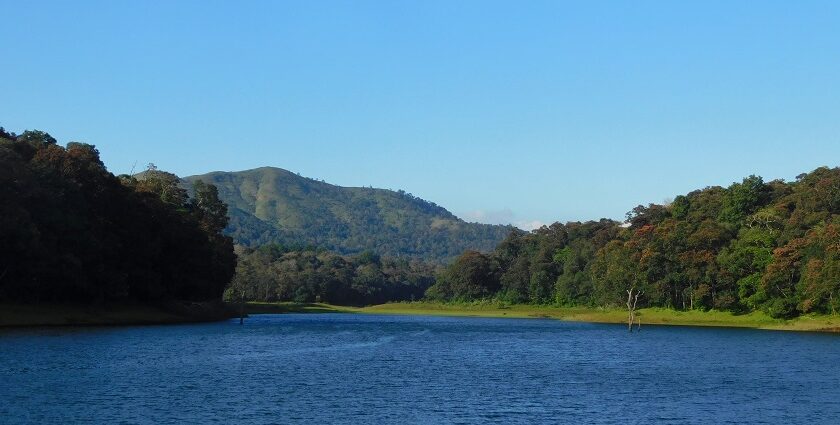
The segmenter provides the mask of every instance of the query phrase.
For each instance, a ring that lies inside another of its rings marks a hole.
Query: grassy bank
[[[42,304],[38,305],[0,305],[0,327],[66,326],[108,326],[185,323],[223,320],[236,316],[235,312],[221,303],[193,303],[172,302],[159,306],[137,305],[122,305],[98,306]]]
[[[600,323],[627,323],[627,310],[578,307],[536,306],[532,305],[502,305],[495,303],[450,304],[425,302],[413,302],[409,303],[391,303],[359,308],[324,304],[278,303],[248,303],[247,312],[251,314],[272,313],[327,313],[334,312],[380,314],[426,315],[513,318],[549,318],[561,320]],[[790,320],[774,319],[761,312],[740,315],[717,311],[679,311],[657,308],[649,308],[638,311],[642,325],[673,325],[696,326],[736,327],[775,330],[840,332],[840,316],[805,316]]]

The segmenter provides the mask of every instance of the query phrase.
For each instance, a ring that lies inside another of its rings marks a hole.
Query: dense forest
[[[728,187],[709,187],[676,197],[671,204],[638,206],[628,213],[626,223],[607,220],[578,223],[554,224],[529,233],[513,232],[490,254],[466,251],[438,277],[436,284],[427,291],[427,298],[441,300],[467,300],[493,298],[509,302],[554,303],[565,305],[620,306],[626,300],[628,288],[642,291],[641,304],[679,309],[716,309],[740,312],[762,310],[775,317],[791,317],[806,313],[835,313],[840,307],[840,168],[819,168],[790,182],[778,180],[765,183],[761,177],[751,176]]]
[[[220,299],[234,272],[236,262],[231,238],[221,234],[228,221],[226,208],[214,186],[196,182],[190,198],[176,176],[152,167],[139,178],[124,175],[116,176],[107,171],[93,145],[72,142],[63,147],[47,133],[29,130],[17,136],[0,128],[0,302],[21,303],[59,303],[100,304],[115,302],[155,303],[170,300],[204,301]]]
[[[345,255],[357,255],[367,251],[374,251],[384,256],[416,259],[439,263],[448,263],[464,250],[490,251],[514,228],[506,226],[464,222],[442,207],[405,192],[361,187],[342,187],[303,177],[280,168],[264,167],[258,169],[236,172],[217,172],[184,178],[186,188],[198,180],[218,186],[220,198],[230,207],[230,223],[225,232],[234,238],[236,244],[254,248],[266,244],[278,243],[284,245],[311,245]]]
[[[31,130],[18,135],[0,129],[0,302],[26,303],[63,302],[100,304],[111,301],[214,300],[224,295],[231,300],[323,302],[358,305],[425,298],[444,301],[495,300],[508,303],[608,306],[622,305],[630,288],[641,292],[640,304],[684,310],[713,309],[741,312],[762,310],[777,318],[812,313],[835,313],[840,307],[840,168],[820,168],[787,182],[750,176],[727,187],[709,187],[676,197],[672,203],[641,205],[628,212],[626,222],[610,220],[558,223],[529,232],[500,226],[470,227],[440,207],[404,193],[361,188],[339,188],[276,169],[261,169],[243,173],[213,173],[211,178],[189,178],[190,186],[173,174],[151,167],[141,174],[115,176],[106,170],[94,146],[75,142],[62,147],[47,133]],[[226,229],[234,234],[266,232],[235,252],[233,238],[222,233]],[[472,245],[485,246],[501,229],[508,233],[493,250],[469,249]],[[437,265],[459,245],[465,251],[445,268]],[[231,229],[229,219],[250,225]],[[224,197],[233,198],[236,205],[229,210]],[[286,244],[256,242],[271,242],[276,236]],[[205,181],[221,182],[222,190]]]
[[[369,251],[355,256],[344,256],[311,247],[286,247],[272,243],[256,249],[245,249],[240,252],[235,278],[225,297],[229,301],[244,299],[255,301],[272,302],[276,301],[321,302],[343,305],[363,305],[384,303],[390,301],[408,301],[421,299],[426,289],[434,283],[435,267],[417,260],[383,258]]]

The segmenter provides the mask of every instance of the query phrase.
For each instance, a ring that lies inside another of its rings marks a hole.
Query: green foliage
[[[728,188],[710,187],[679,196],[669,205],[638,206],[628,213],[626,225],[605,219],[597,222],[556,224],[529,233],[513,232],[483,261],[497,266],[487,279],[491,287],[496,285],[495,276],[499,276],[499,289],[494,293],[473,279],[458,292],[454,276],[469,275],[469,262],[456,261],[426,296],[439,300],[494,298],[507,302],[541,304],[549,302],[569,306],[581,305],[610,307],[623,305],[629,288],[642,290],[641,304],[687,310],[727,310],[737,312],[760,310],[776,318],[787,318],[806,313],[835,313],[840,306],[840,185],[840,169],[820,168],[788,184],[778,179],[766,184],[760,177],[750,176]]]
[[[302,303],[323,302],[339,305],[365,305],[395,301],[420,299],[428,287],[433,283],[435,270],[433,266],[414,260],[384,258],[370,252],[366,252],[354,257],[342,256],[332,252],[299,246],[287,247],[271,243],[255,249],[243,249],[240,253],[235,276],[231,286],[226,293],[226,299],[233,301],[244,300],[264,302],[293,301]]]
[[[467,251],[456,259],[444,272],[440,274],[434,286],[426,293],[429,298],[437,299],[473,300],[489,297],[499,289],[498,264],[491,258],[476,251]]]
[[[136,190],[155,194],[159,197],[161,201],[170,205],[177,209],[183,209],[187,204],[189,197],[186,190],[180,187],[180,179],[174,174],[160,170],[153,164],[149,164],[146,171],[140,174],[138,179],[134,186]]]
[[[734,183],[728,188],[725,196],[721,213],[721,220],[727,222],[733,223],[741,221],[748,215],[755,211],[756,208],[765,203],[769,190],[769,186],[765,185],[762,178],[752,175],[742,180],[742,183]]]
[[[672,216],[676,219],[681,220],[685,219],[687,215],[690,208],[690,203],[687,196],[679,195],[674,200],[671,205],[671,212]]]
[[[218,197],[230,207],[229,213],[230,221],[225,231],[238,244],[252,248],[269,243],[313,245],[345,255],[353,255],[368,251],[391,257],[405,257],[440,263],[449,261],[465,250],[491,251],[513,227],[464,222],[441,207],[404,192],[379,189],[341,187],[302,177],[282,169],[266,167],[247,171],[229,173],[219,172],[185,178],[185,187],[199,181],[211,183],[218,188]]]
[[[726,188],[709,187],[676,197],[670,205],[635,206],[624,223],[609,220],[557,223],[527,233],[510,227],[464,223],[442,208],[406,193],[366,188],[340,188],[270,167],[238,173],[213,173],[182,180],[153,166],[136,176],[113,176],[104,167],[94,146],[73,142],[62,148],[48,133],[32,130],[16,136],[0,128],[0,302],[101,302],[112,300],[159,301],[169,299],[202,300],[218,298],[233,275],[225,295],[230,300],[318,302],[353,305],[420,299],[466,302],[557,304],[568,306],[622,306],[630,287],[642,291],[641,305],[686,310],[727,310],[740,313],[758,310],[775,318],[787,318],[807,313],[837,313],[840,297],[840,169],[822,167],[789,183],[750,176]],[[241,243],[238,263],[234,254],[232,237]],[[443,270],[420,259],[437,263],[454,258]]]
[[[117,177],[107,171],[94,146],[81,143],[71,143],[62,148],[48,133],[30,130],[17,137],[0,129],[0,301],[9,302],[103,303],[109,301],[161,302],[167,300],[205,300],[218,299],[233,273],[235,262],[232,241],[219,233],[219,223],[212,223],[203,206],[193,205],[178,186],[178,177],[155,169],[139,180],[129,176]],[[223,206],[216,204],[212,208],[219,210]]]

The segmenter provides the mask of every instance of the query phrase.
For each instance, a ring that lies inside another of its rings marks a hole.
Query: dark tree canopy
[[[435,299],[462,299],[467,300],[488,297],[495,293],[499,288],[498,266],[493,259],[477,251],[467,251],[456,259],[439,277],[436,284],[426,292],[429,297]]]
[[[71,143],[62,148],[47,132],[27,131],[18,136],[0,129],[0,300],[7,302],[53,302],[98,303],[122,300],[149,302],[171,299],[188,300],[218,300],[234,272],[235,258],[231,239],[219,233],[226,223],[226,208],[215,195],[215,189],[206,185],[197,189],[198,196],[190,201],[175,175],[152,169],[138,179],[130,176],[117,177],[107,171],[94,146],[81,143]]]
[[[310,247],[293,246],[289,247],[273,244],[254,249],[244,249],[240,252],[236,275],[226,295],[229,300],[245,299],[265,302],[284,301],[309,302],[324,302],[342,305],[363,305],[399,301],[419,300],[434,281],[435,267],[415,260],[384,258],[371,252],[365,252],[356,256],[344,256]]]

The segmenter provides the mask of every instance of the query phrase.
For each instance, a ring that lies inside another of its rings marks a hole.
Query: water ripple
[[[516,424],[579,422],[601,424],[655,423],[672,424],[736,423],[830,424],[840,417],[840,340],[837,336],[741,330],[647,327],[643,333],[630,335],[619,326],[533,320],[385,316],[333,315],[257,315],[241,327],[235,322],[181,326],[10,331],[0,332],[0,423],[239,423]]]

